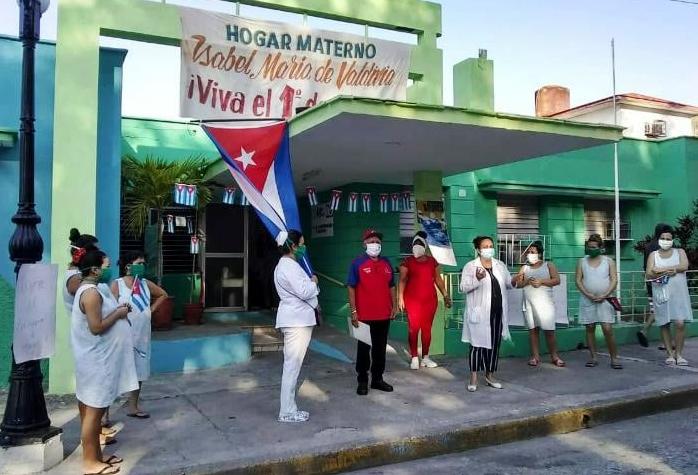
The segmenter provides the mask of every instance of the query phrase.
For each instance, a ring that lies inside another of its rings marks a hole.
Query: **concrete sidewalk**
[[[504,384],[503,391],[481,386],[476,393],[465,392],[466,362],[462,359],[442,360],[441,368],[410,371],[403,346],[399,345],[391,352],[385,379],[396,387],[394,393],[371,392],[367,397],[356,396],[353,365],[311,350],[305,362],[298,397],[299,407],[310,412],[311,420],[303,424],[281,424],[276,422],[282,357],[281,352],[255,356],[251,362],[224,369],[188,374],[158,376],[145,383],[143,407],[153,416],[148,420],[129,419],[120,408],[113,408],[112,418],[120,429],[118,443],[105,449],[107,454],[117,453],[125,459],[121,474],[279,473],[315,473],[357,469],[555,432],[566,432],[589,424],[689,405],[698,400],[698,339],[689,341],[684,356],[697,367],[664,367],[664,354],[653,347],[628,346],[621,348],[625,370],[612,370],[604,356],[597,368],[585,368],[586,351],[565,353],[567,368],[556,368],[546,362],[539,368],[528,367],[525,359],[501,359],[499,378]],[[79,424],[73,400],[49,400],[53,424],[63,426],[67,459],[49,474],[80,474]],[[353,341],[325,327],[318,335],[320,347],[327,345],[344,352],[353,360]]]

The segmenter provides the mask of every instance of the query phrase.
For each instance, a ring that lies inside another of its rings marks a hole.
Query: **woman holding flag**
[[[128,317],[133,338],[133,352],[135,360],[136,371],[139,383],[139,388],[129,393],[127,404],[127,416],[146,420],[150,415],[139,408],[139,399],[142,382],[149,378],[150,369],[151,314],[160,306],[167,296],[166,292],[159,286],[144,278],[145,268],[145,256],[143,252],[130,251],[120,263],[124,270],[125,275],[112,283],[111,289],[118,302],[128,304],[132,307]]]

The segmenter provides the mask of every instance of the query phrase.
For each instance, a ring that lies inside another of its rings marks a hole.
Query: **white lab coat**
[[[463,319],[462,341],[470,343],[474,347],[492,349],[490,322],[491,298],[492,287],[488,274],[482,280],[478,280],[476,274],[477,267],[485,269],[479,257],[465,265],[462,272],[460,286],[460,291],[466,295],[466,306]],[[502,295],[502,338],[509,340],[507,290],[511,288],[511,276],[505,264],[496,259],[492,259],[492,271],[500,286]]]
[[[274,272],[274,278],[276,289],[280,299],[276,321],[276,328],[304,327],[316,325],[315,310],[318,306],[319,287],[308,276],[296,260],[289,257],[282,257],[279,262]]]

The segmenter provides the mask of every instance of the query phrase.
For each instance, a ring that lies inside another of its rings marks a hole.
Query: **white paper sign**
[[[349,333],[351,337],[360,341],[370,346],[372,345],[371,335],[370,330],[370,326],[365,323],[359,322],[359,327],[354,327],[351,322],[351,318],[349,316],[348,323]]]
[[[333,215],[334,211],[330,208],[330,203],[321,203],[316,206],[311,208],[311,219],[312,237],[315,238],[332,237],[334,233],[333,232],[334,220]]]
[[[57,279],[58,269],[56,264],[25,264],[20,267],[15,294],[15,308],[13,346],[15,361],[19,364],[27,361],[47,358],[53,355],[55,350],[56,304]]]
[[[315,29],[290,24],[255,20],[203,10],[180,7],[182,27],[181,56],[180,112],[183,117],[204,119],[275,118],[290,118],[297,107],[310,107],[338,95],[354,96],[405,101],[411,46],[407,44],[344,33]]]

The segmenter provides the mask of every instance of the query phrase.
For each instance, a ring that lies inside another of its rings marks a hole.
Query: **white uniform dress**
[[[689,292],[685,273],[678,273],[673,276],[670,276],[665,284],[659,283],[652,283],[652,290],[655,312],[655,321],[658,326],[666,325],[672,321],[693,321],[693,315]],[[677,267],[680,263],[680,253],[678,249],[672,249],[672,255],[668,258],[662,258],[657,250],[652,253],[654,261],[654,267]]]
[[[69,315],[72,313],[73,304],[74,300],[74,296],[68,292],[67,285],[70,278],[81,273],[78,269],[70,269],[69,267],[66,271],[64,283],[63,288],[63,296],[64,304]]]
[[[525,321],[528,329],[532,329],[537,327],[546,330],[555,330],[555,309],[553,299],[553,292],[551,287],[543,286],[536,288],[531,285],[527,285],[523,290],[523,308]],[[524,266],[523,271],[525,277],[543,280],[550,279],[550,271],[548,266],[548,262],[544,262],[539,268],[533,268],[528,265]]]
[[[131,329],[133,340],[133,351],[138,379],[141,382],[147,380],[150,374],[151,320],[151,312],[150,307],[151,295],[146,281],[141,279],[143,283],[143,297],[146,305],[143,311],[139,311],[137,307],[131,303],[132,289],[128,287],[123,278],[116,279],[118,285],[119,299],[119,303],[130,303],[133,310],[128,314],[128,318],[131,323]]]
[[[585,289],[590,293],[594,295],[600,295],[605,293],[611,285],[610,274],[610,259],[602,255],[600,264],[596,267],[592,267],[589,263],[589,258],[588,256],[581,259],[581,263],[583,275],[583,284]],[[579,308],[579,323],[583,324],[602,323],[614,323],[616,313],[613,307],[609,302],[605,300],[599,303],[593,302],[584,295],[580,293]]]
[[[110,292],[105,294],[104,287],[98,287],[93,284],[82,284],[76,293],[71,316],[71,344],[75,361],[76,389],[76,396],[79,401],[88,406],[98,408],[108,408],[119,395],[138,389],[138,382],[133,355],[133,347],[131,333],[128,322],[124,319],[119,320],[105,332],[96,336],[90,331],[86,315],[80,310],[80,298],[87,289],[96,288],[102,297],[102,320],[116,309],[117,303]]]

